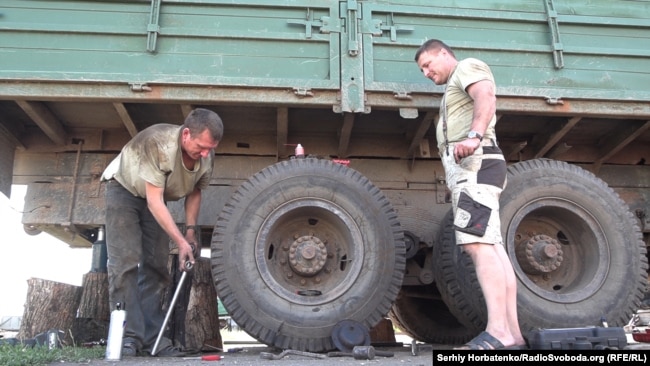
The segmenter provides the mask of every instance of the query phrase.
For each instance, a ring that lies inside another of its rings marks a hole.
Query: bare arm
[[[483,80],[469,86],[467,89],[468,94],[474,101],[473,118],[471,131],[472,130],[484,135],[491,120],[496,111],[496,98],[494,84],[491,80]]]
[[[172,216],[164,202],[163,188],[157,187],[147,182],[146,185],[146,190],[147,204],[149,209],[158,223],[178,247],[178,252],[181,270],[186,270],[185,264],[187,260],[194,265],[194,259],[191,247],[187,240],[180,231],[174,221]]]
[[[201,201],[201,191],[199,188],[195,188],[185,199],[185,203],[186,225],[191,226],[196,225],[198,217]],[[193,253],[195,257],[198,257],[200,253],[200,249],[196,241],[196,236],[200,233],[194,229],[193,233],[191,229],[186,232],[185,238],[189,243],[194,245],[195,249]]]
[[[473,117],[471,130],[477,132],[483,136],[496,110],[496,97],[494,83],[489,80],[481,80],[467,87],[467,93],[474,100]],[[454,150],[455,161],[458,162],[463,158],[472,155],[476,149],[480,146],[480,141],[478,138],[470,139],[468,138],[456,144]]]

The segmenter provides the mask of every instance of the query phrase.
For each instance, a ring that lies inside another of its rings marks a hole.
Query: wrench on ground
[[[308,357],[323,359],[327,357],[326,355],[322,354],[314,353],[288,349],[283,351],[279,354],[275,354],[268,352],[260,352],[260,358],[265,359],[272,360],[276,360],[281,359],[290,354]]]

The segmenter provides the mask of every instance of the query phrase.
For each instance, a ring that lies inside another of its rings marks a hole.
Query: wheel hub
[[[321,271],[325,264],[327,259],[327,250],[325,245],[318,237],[310,236],[301,236],[295,240],[290,246],[289,251],[289,263],[292,269],[297,273],[303,276],[312,276]]]
[[[516,247],[516,252],[517,258],[522,269],[529,274],[539,274],[548,273],[556,270],[561,264],[563,260],[563,252],[560,244],[554,239],[549,236],[543,235],[536,235],[530,238]]]

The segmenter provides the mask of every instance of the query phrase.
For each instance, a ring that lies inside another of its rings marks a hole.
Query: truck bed
[[[37,210],[24,214],[24,223],[43,227],[73,225],[90,228],[102,223],[100,173],[131,136],[154,123],[180,123],[193,107],[207,107],[219,113],[225,122],[225,136],[217,151],[218,164],[212,185],[228,191],[262,167],[292,155],[295,144],[302,143],[308,154],[346,159],[384,190],[439,191],[441,172],[434,132],[443,89],[422,76],[413,59],[416,48],[428,38],[440,38],[452,46],[459,58],[474,57],[485,60],[493,69],[497,83],[497,132],[508,162],[544,157],[580,164],[592,171],[621,193],[633,210],[648,210],[650,180],[648,163],[650,140],[650,4],[646,1],[531,1],[428,1],[422,0],[378,1],[297,0],[287,1],[171,0],[4,0],[0,5],[0,148],[0,190],[8,195],[11,184],[30,184],[28,209],[49,204],[48,194],[70,204],[57,206],[58,214]],[[214,204],[203,223],[208,225],[221,206]],[[66,240],[76,245],[87,245],[86,241]]]

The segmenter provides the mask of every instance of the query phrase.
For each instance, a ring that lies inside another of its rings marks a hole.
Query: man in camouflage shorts
[[[440,108],[441,121],[437,126],[436,135],[448,186],[451,190],[456,241],[471,258],[475,266],[477,277],[487,305],[488,321],[484,331],[466,344],[462,349],[519,349],[526,346],[520,330],[517,316],[516,279],[513,268],[505,249],[501,234],[499,211],[499,197],[506,183],[506,162],[496,142],[496,99],[494,78],[488,65],[474,57],[458,61],[450,47],[440,40],[433,39],[424,43],[416,52],[415,60],[425,76],[437,85],[447,85]]]

